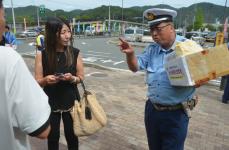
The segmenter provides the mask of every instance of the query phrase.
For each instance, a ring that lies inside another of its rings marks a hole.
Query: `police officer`
[[[14,34],[10,32],[10,28],[7,24],[5,27],[5,32],[3,36],[4,36],[5,40],[5,46],[9,46],[14,48],[15,50],[17,46],[16,47],[17,43],[17,41],[15,35]]]
[[[149,149],[152,150],[183,150],[188,128],[189,118],[185,110],[189,107],[189,102],[193,102],[193,98],[195,90],[195,87],[173,86],[171,85],[165,69],[164,67],[166,55],[174,50],[175,46],[178,41],[185,41],[186,39],[180,36],[176,35],[173,23],[173,19],[177,16],[177,11],[166,9],[153,8],[145,11],[143,14],[147,19],[151,34],[154,41],[149,46],[145,48],[144,52],[136,57],[133,49],[131,45],[124,40],[125,39],[120,38],[120,48],[122,52],[126,54],[127,61],[129,69],[134,72],[141,70],[146,70],[146,81],[148,86],[148,90],[147,95],[148,99],[145,106],[145,125],[147,134]],[[184,108],[182,104],[186,104]]]
[[[223,81],[224,83],[223,87],[224,85],[224,92],[222,98],[222,103],[223,103],[227,104],[229,100],[229,75],[225,76],[223,76],[221,80],[221,86]],[[228,50],[229,48],[229,41],[227,44]]]
[[[37,34],[36,39],[36,47],[38,51],[43,51],[45,49],[44,42],[44,35],[41,34],[42,30],[41,28],[37,27],[35,30]]]

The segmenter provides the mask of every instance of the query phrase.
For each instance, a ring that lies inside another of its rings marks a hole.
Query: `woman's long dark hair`
[[[3,3],[2,2],[3,0],[0,0],[0,8],[4,7],[3,6]]]
[[[68,21],[64,19],[55,17],[49,17],[47,20],[45,27],[45,51],[47,55],[47,61],[46,59],[47,65],[47,72],[44,74],[53,74],[56,72],[57,62],[57,56],[56,51],[57,45],[60,40],[60,33],[63,26],[63,25],[67,25],[67,26],[71,31],[70,25]],[[66,66],[68,66],[72,65],[73,61],[73,40],[72,35],[71,33],[70,45],[66,47],[65,48],[66,64]]]

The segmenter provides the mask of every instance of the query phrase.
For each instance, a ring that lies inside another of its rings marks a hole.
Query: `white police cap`
[[[153,9],[148,9],[144,11],[143,15],[148,21],[149,28],[150,27],[154,26],[162,22],[167,21],[173,21],[173,19],[177,16],[177,12],[175,10],[167,9],[155,8],[151,8]]]

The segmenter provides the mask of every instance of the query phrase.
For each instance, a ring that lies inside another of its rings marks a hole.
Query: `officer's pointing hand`
[[[122,38],[120,36],[119,41],[120,39],[119,47],[120,45],[120,50],[124,53],[128,54],[132,54],[134,51],[131,45]]]

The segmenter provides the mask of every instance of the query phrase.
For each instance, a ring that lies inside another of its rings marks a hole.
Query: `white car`
[[[196,42],[202,46],[205,44],[205,38],[204,38],[202,33],[197,31],[194,31],[190,32],[186,32],[185,37],[188,39],[190,39]]]
[[[201,36],[203,35],[200,33],[196,33],[198,34],[194,34],[191,36],[191,40],[195,41],[196,42],[202,46],[205,44],[205,38]]]
[[[94,26],[87,26],[85,30],[85,35],[95,35],[96,31]]]
[[[37,34],[35,30],[26,30],[20,33],[19,34],[20,37],[36,37]]]
[[[124,37],[127,41],[136,42],[140,42],[143,34],[143,30],[139,28],[135,27],[129,27],[131,28],[126,28],[124,33]]]
[[[145,30],[144,29],[143,34],[141,38],[141,42],[148,43],[153,42],[152,36],[149,30]]]

